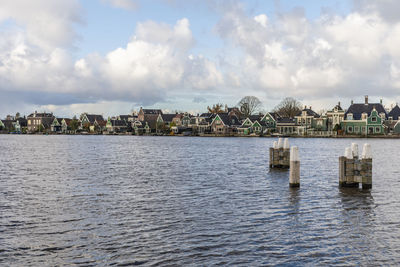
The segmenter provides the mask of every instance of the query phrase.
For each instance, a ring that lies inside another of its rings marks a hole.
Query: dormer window
[[[362,113],[362,120],[366,120],[367,119],[367,115],[369,114],[366,113]]]
[[[347,114],[347,120],[353,120],[353,115],[354,114],[351,113]]]
[[[389,120],[392,121],[393,119],[392,115],[391,117],[390,115]]]

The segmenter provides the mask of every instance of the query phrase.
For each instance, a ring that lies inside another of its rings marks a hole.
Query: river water
[[[0,266],[46,266],[67,265],[102,266],[106,265],[125,266],[134,264],[147,266],[184,265],[236,265],[249,266],[272,265],[400,265],[400,140],[372,139],[290,139],[291,145],[299,145],[301,162],[301,189],[291,189],[288,185],[288,171],[268,170],[268,149],[274,140],[270,138],[217,138],[106,136],[22,136],[0,135]],[[363,142],[370,142],[374,154],[373,169],[373,187],[371,191],[338,188],[338,158],[351,143],[356,141],[361,149]]]

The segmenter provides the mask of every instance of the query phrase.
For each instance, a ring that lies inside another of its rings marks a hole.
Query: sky
[[[197,0],[0,0],[0,118],[19,112],[27,115],[36,110],[50,112],[60,117],[70,117],[86,112],[102,114],[106,116],[126,114],[141,107],[162,109],[169,112],[188,111],[195,114],[206,111],[207,106],[219,103],[235,106],[243,96],[257,96],[263,102],[263,111],[271,111],[284,97],[293,97],[317,111],[330,109],[340,101],[345,109],[352,101],[363,102],[366,94],[372,102],[382,101],[388,107],[400,101],[400,12],[400,1],[392,0],[371,1],[367,0],[317,0],[299,1],[293,0],[249,1],[231,0],[221,1]]]

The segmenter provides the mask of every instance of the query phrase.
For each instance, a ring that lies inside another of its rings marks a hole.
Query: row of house
[[[139,135],[148,134],[192,134],[237,135],[241,136],[254,135],[266,135],[277,134],[281,135],[320,136],[351,135],[367,135],[400,134],[400,107],[397,105],[387,111],[381,101],[377,103],[369,103],[368,96],[365,96],[364,103],[352,103],[348,109],[342,109],[340,102],[331,109],[326,112],[319,114],[306,105],[295,117],[282,117],[278,113],[270,112],[244,117],[239,108],[235,107],[231,108],[226,107],[224,111],[219,113],[205,113],[198,115],[192,115],[188,113],[177,113],[167,114],[158,109],[146,109],[140,108],[139,112],[126,115],[121,115],[104,119],[103,115],[83,113],[77,118],[57,118],[51,113],[42,113],[34,112],[25,118],[8,116],[6,120],[0,120],[0,130],[11,132],[21,132],[34,133],[38,132],[71,134],[78,133],[105,133],[118,134],[122,133]]]

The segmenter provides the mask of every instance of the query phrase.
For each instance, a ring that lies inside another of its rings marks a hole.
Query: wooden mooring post
[[[300,187],[300,163],[298,147],[297,146],[293,146],[292,148],[291,146],[290,157],[290,166],[289,185],[291,187]]]
[[[339,157],[339,187],[359,187],[359,183],[361,183],[363,189],[368,189],[372,188],[372,157],[371,148],[370,144],[364,144],[363,149],[362,156],[359,160],[358,148],[357,144],[353,143],[351,147],[347,147],[345,150],[345,154],[346,155]]]
[[[277,143],[275,140],[272,146],[269,151],[270,157],[269,166],[270,168],[287,169],[290,167],[290,148],[288,139],[282,140],[282,138],[279,138]]]

